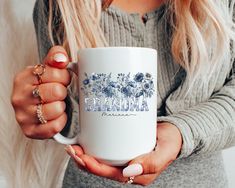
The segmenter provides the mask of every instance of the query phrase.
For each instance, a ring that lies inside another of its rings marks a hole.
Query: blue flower
[[[84,85],[88,85],[90,83],[89,79],[85,79],[83,82]]]
[[[129,83],[128,81],[128,86],[135,88],[136,88],[137,85],[136,84],[134,81],[130,81]]]
[[[150,73],[146,73],[146,75],[144,75],[148,78],[151,78],[151,74]]]
[[[92,74],[91,78],[93,81],[98,79],[98,76],[96,74]]]
[[[150,84],[146,83],[144,85],[144,89],[149,89],[150,88]]]
[[[137,98],[143,95],[143,91],[141,91],[139,92],[134,96]]]
[[[109,86],[105,88],[104,87],[103,92],[106,96],[107,97],[113,97],[114,93],[113,89],[111,89],[113,88]]]
[[[109,84],[109,86],[114,87],[112,88],[117,88],[118,85],[117,82],[111,81]]]
[[[144,78],[144,74],[142,73],[137,73],[135,76],[134,80],[137,82],[142,82]]]
[[[122,93],[127,97],[131,97],[132,96],[132,92],[130,88],[128,87],[123,87],[121,90]]]

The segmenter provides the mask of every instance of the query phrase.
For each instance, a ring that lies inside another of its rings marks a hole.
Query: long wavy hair
[[[221,66],[222,58],[227,57],[228,59],[231,50],[230,43],[235,40],[234,28],[234,24],[232,20],[233,12],[234,0],[166,0],[167,8],[166,14],[172,29],[172,52],[175,62],[180,64],[187,72],[187,73],[191,79],[200,73],[205,73],[199,75],[208,75],[214,67]],[[67,50],[73,61],[77,61],[77,51],[82,48],[91,47],[108,46],[99,24],[100,21],[102,8],[106,8],[111,4],[113,0],[56,0],[56,4],[53,3],[53,0],[49,0],[50,10],[48,26],[51,40],[54,42],[53,31],[53,8],[57,7],[60,11],[62,20],[58,30],[56,30],[58,36],[64,36],[61,42]]]

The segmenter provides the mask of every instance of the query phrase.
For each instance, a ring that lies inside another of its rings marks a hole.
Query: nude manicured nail
[[[53,58],[54,60],[55,61],[59,63],[63,63],[67,62],[67,57],[62,53],[59,53],[55,54]]]
[[[75,161],[80,165],[84,167],[86,166],[83,160],[77,156],[74,156]]]
[[[86,166],[82,159],[77,156],[75,151],[71,145],[67,145],[65,148],[66,152],[80,165],[84,167]]]
[[[124,169],[123,170],[123,176],[126,177],[137,176],[142,174],[143,172],[143,168],[141,164],[133,164],[128,166]]]
[[[67,145],[65,148],[66,152],[71,156],[73,157],[76,156],[76,152],[75,151],[72,147],[71,145]]]

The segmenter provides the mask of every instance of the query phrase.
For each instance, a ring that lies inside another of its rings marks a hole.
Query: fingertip
[[[61,69],[66,68],[69,62],[68,54],[67,53],[65,49],[61,46],[56,46],[52,47],[49,51],[45,60],[44,63],[56,68],[60,68]]]
[[[56,68],[62,69],[67,67],[68,63],[68,57],[66,56],[67,55],[61,52],[57,53],[55,53],[52,57],[52,61],[49,61],[49,65],[50,65]]]
[[[137,163],[136,164],[132,164],[127,166],[127,167],[123,169],[122,173],[124,177],[129,177],[141,175],[143,172],[143,166],[141,164]]]

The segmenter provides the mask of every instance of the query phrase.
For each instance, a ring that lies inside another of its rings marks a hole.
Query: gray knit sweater
[[[185,97],[185,92],[188,88],[187,74],[184,69],[174,62],[172,57],[170,40],[171,36],[170,28],[165,15],[165,5],[160,8],[145,15],[146,23],[142,22],[138,14],[128,14],[117,8],[112,6],[102,13],[101,26],[107,40],[111,46],[137,46],[153,48],[158,50],[158,108],[158,120],[171,122],[179,128],[183,137],[183,146],[179,158],[175,161],[148,187],[177,188],[189,187],[214,188],[223,188],[227,187],[227,183],[221,154],[221,150],[235,145],[235,74],[230,62],[225,62],[223,66],[214,72],[213,76],[205,83],[201,84],[200,79],[196,80],[189,94]],[[142,187],[137,185],[126,185],[104,178],[93,175],[78,169],[71,159],[68,165],[64,178],[63,187],[67,188],[74,187],[98,187],[102,188],[121,187]],[[40,55],[41,59],[45,56],[48,50],[52,45],[48,37],[47,23],[48,11],[48,5],[44,6],[43,0],[37,0],[34,12],[34,19]],[[66,112],[74,115],[69,118],[67,128],[71,122],[76,123],[77,116],[76,103],[72,93],[67,99],[68,107]],[[59,19],[54,21],[56,25]]]

